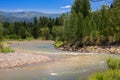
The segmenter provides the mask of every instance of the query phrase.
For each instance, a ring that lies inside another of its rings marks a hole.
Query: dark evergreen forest
[[[46,40],[50,40],[52,39],[54,40],[57,35],[57,33],[61,31],[62,27],[61,27],[63,24],[63,20],[64,14],[59,17],[57,18],[52,18],[44,17],[44,16],[39,18],[39,19],[36,17],[35,16],[33,22],[24,22],[26,21],[20,22],[11,22],[13,23],[7,22],[1,22],[0,25],[1,39],[3,38],[4,39],[30,39],[28,38],[32,39],[35,38],[33,39],[38,39],[38,38]]]

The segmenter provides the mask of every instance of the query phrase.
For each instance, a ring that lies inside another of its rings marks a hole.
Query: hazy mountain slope
[[[33,11],[29,12],[6,12],[0,11],[0,20],[7,21],[11,21],[9,22],[13,21],[11,22],[16,21],[32,21],[35,16],[39,18],[41,16],[43,16],[48,17],[55,18],[61,15],[59,14],[49,14],[38,12],[31,12]]]

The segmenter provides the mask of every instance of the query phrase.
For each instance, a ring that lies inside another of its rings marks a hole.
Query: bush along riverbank
[[[90,76],[88,80],[120,80],[120,59],[118,59],[108,58],[107,60],[108,70],[104,72],[100,72],[92,75],[93,76]]]
[[[16,52],[14,50],[9,47],[2,47],[1,49],[0,47],[0,52],[3,53],[7,53]]]
[[[14,50],[11,48],[10,48],[8,44],[4,42],[0,42],[0,53],[8,53],[15,52],[15,50]]]

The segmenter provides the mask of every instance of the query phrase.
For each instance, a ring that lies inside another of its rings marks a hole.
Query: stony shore
[[[84,47],[77,50],[80,52],[84,52],[82,53],[86,52],[90,53],[88,52],[95,53],[105,53],[116,54],[120,54],[120,47],[118,46],[113,46],[109,47],[105,46],[86,46],[88,47]]]
[[[17,52],[13,53],[10,53],[6,54],[0,53],[0,67],[1,69],[6,68],[12,68],[22,66],[28,64],[39,63],[44,62],[48,62],[52,61],[52,58],[49,57],[41,54],[37,52],[33,51],[30,51],[26,50],[28,51],[21,49],[23,50],[19,49],[16,48],[15,51]],[[67,51],[77,51],[79,53],[109,53],[116,54],[120,54],[120,46],[87,46],[80,48],[74,49],[76,48],[67,46],[65,47],[60,47],[59,49]],[[22,44],[26,43],[26,42],[30,44],[33,43],[39,43],[37,42],[41,43],[45,42],[46,44],[46,42],[50,43],[48,42],[55,43],[52,41],[28,41],[30,42],[26,41],[21,41],[23,42],[17,41],[12,41],[11,43],[21,44],[22,42]]]
[[[3,53],[0,53],[0,69],[6,68],[5,69],[9,68],[13,68],[16,67],[14,68],[29,64],[37,63],[48,62],[52,61],[52,58],[48,57],[50,56],[44,55],[43,55],[34,51],[31,51],[20,49],[15,48],[15,52],[13,53],[5,53],[7,54]],[[23,42],[19,41],[9,41],[3,45],[6,47],[7,47],[11,44],[16,44],[15,43],[19,44],[23,44],[27,42],[27,43],[31,43],[35,42],[33,43],[42,42],[40,43],[53,42],[51,41],[42,41],[36,40],[33,40],[29,41],[21,41]],[[9,42],[10,44],[8,44]]]
[[[86,46],[81,48],[75,49],[74,49],[66,47],[62,47],[58,48],[61,50],[68,51],[76,51],[82,53],[105,53],[116,54],[120,54],[120,46]]]
[[[47,62],[52,61],[52,59],[50,57],[41,55],[39,54],[25,53],[20,53],[16,52],[14,53],[4,54],[0,53],[0,68],[10,68],[22,66],[28,64],[36,63]]]

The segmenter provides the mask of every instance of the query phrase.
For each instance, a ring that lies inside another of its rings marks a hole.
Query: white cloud
[[[22,9],[18,9],[14,10],[14,12],[21,12],[25,10]]]
[[[62,7],[60,8],[71,8],[71,6],[69,5],[67,5]]]

